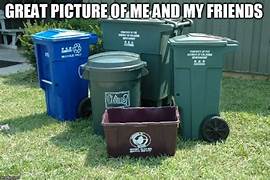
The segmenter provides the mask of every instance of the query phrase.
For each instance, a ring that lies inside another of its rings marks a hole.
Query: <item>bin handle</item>
[[[234,43],[236,44],[227,44],[227,47],[238,47],[240,45],[238,44]]]
[[[81,79],[83,79],[83,74],[82,76],[81,70],[84,68],[86,64],[82,64],[78,66],[78,74]]]
[[[228,39],[228,43],[227,46],[230,47],[238,47],[239,46],[239,42],[236,40]]]
[[[149,74],[149,70],[145,67],[143,67],[142,70],[142,76],[145,76]]]
[[[193,20],[189,19],[184,19],[184,21],[174,21],[170,19],[164,19],[165,21],[166,22],[174,25],[174,28],[177,29],[181,27],[191,27],[189,26],[193,25]]]
[[[133,125],[134,127],[139,128],[146,127],[148,125],[144,124],[137,123]]]
[[[41,81],[47,84],[52,85],[53,84],[52,81],[47,80],[43,79],[41,79]]]

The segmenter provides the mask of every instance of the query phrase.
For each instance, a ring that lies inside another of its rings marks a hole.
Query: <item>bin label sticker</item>
[[[134,47],[135,45],[135,43],[134,43],[137,38],[140,38],[140,33],[139,35],[137,31],[121,31],[118,33],[118,37],[122,38],[123,42],[123,46],[128,47]]]
[[[50,57],[49,54],[49,52],[45,52],[44,56],[48,58]]]
[[[136,153],[140,152],[138,153],[145,152],[151,152],[152,150],[152,148],[148,146],[151,144],[151,139],[150,135],[144,132],[137,132],[131,135],[129,140],[131,145],[132,145],[132,148],[129,149],[130,153]]]
[[[71,58],[80,56],[82,55],[81,51],[82,53],[82,47],[80,43],[74,43],[74,45],[73,46],[61,47],[61,58]]]
[[[209,50],[190,50],[187,54],[187,56],[192,58],[193,62],[193,65],[196,66],[205,66],[207,61],[208,57],[212,57],[213,55],[211,51]]]
[[[121,91],[117,92],[105,92],[105,105],[106,109],[108,107],[129,107],[130,105],[130,91]]]

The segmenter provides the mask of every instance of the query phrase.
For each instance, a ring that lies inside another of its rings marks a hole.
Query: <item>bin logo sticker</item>
[[[119,32],[118,35],[121,39],[122,37],[123,42],[123,46],[128,47],[134,47],[135,45],[134,41],[138,38],[140,38],[140,33],[139,35],[137,31],[125,31],[123,30]]]
[[[105,92],[105,105],[106,109],[108,107],[129,107],[130,105],[130,91],[121,91],[117,92]]]
[[[79,56],[83,55],[81,54],[82,50],[82,47],[80,43],[76,43],[72,46],[64,47],[61,48],[61,58],[70,58]]]
[[[76,55],[77,54],[81,53],[82,49],[81,45],[79,43],[75,43],[73,47],[73,51]]]
[[[211,51],[209,50],[190,50],[187,54],[187,56],[192,58],[193,62],[193,65],[196,66],[205,66],[207,61],[208,57],[212,57],[213,55]]]
[[[137,132],[131,135],[129,140],[131,145],[134,147],[132,148],[130,148],[130,153],[143,152],[151,152],[152,150],[153,149],[148,146],[151,144],[151,139],[150,135],[144,132]]]

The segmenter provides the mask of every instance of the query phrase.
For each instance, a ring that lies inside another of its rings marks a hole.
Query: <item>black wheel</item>
[[[90,116],[92,113],[92,109],[91,102],[90,98],[86,98],[82,100],[79,105],[78,111],[79,117],[85,118]]]
[[[201,132],[203,139],[211,143],[215,142],[220,141],[226,140],[230,132],[229,127],[226,121],[220,117],[218,116],[213,116],[210,118],[208,118],[203,121],[201,128]]]

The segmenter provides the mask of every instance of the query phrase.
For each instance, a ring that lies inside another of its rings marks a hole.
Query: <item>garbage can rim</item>
[[[119,55],[117,56],[122,55],[131,56],[137,58],[141,57],[139,55],[139,54],[134,53],[130,52],[122,51],[110,51],[106,52],[103,52],[89,56],[88,60],[89,60],[100,57],[111,55]]]
[[[141,60],[139,55],[134,53],[122,51],[111,51],[109,52],[105,52],[90,56],[88,59],[88,63],[84,66],[86,70],[105,71],[110,72],[115,71],[119,71],[119,72],[136,70],[142,68],[146,66],[146,62],[142,61]]]
[[[60,29],[56,29],[52,28],[54,29],[47,29],[49,30],[39,32],[32,35],[33,40],[53,41],[60,41],[77,38],[92,39],[96,40],[97,39],[97,35],[92,33],[78,31],[76,30]]]
[[[132,71],[136,70],[141,69],[141,68],[146,66],[146,62],[143,62],[143,63],[131,66],[125,66],[123,69],[123,67],[107,68],[106,68],[90,67],[86,65],[86,70],[90,70],[91,68],[91,71],[99,71],[114,72]]]
[[[207,45],[224,46],[225,46],[231,42],[232,40],[228,38],[206,34],[200,33],[191,33],[183,35],[174,37],[168,40],[171,45],[203,45],[201,44]]]

